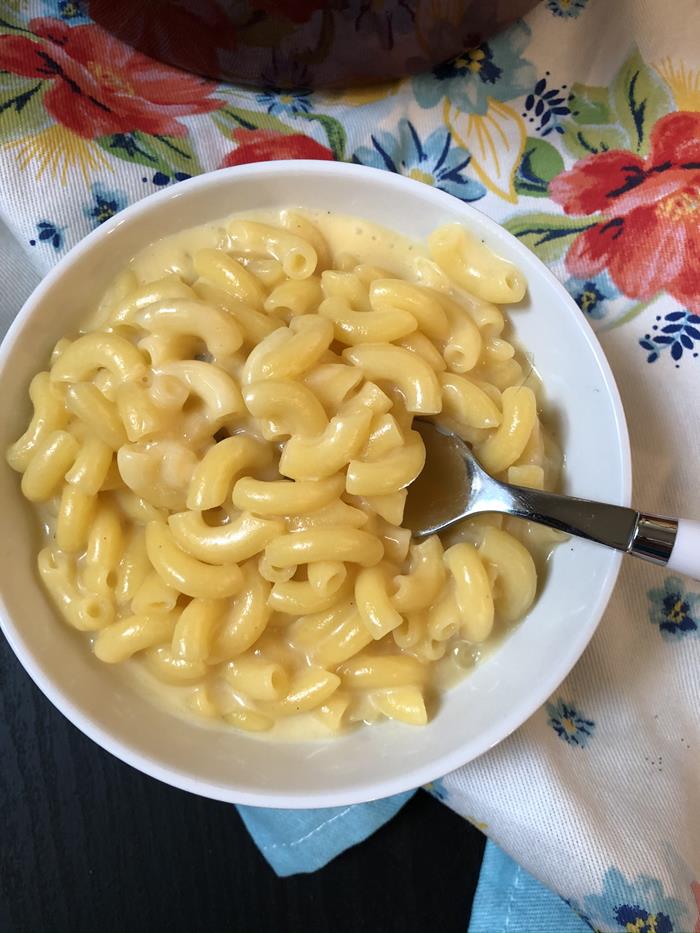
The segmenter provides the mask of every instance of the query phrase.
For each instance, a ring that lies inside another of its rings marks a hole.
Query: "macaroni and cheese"
[[[402,521],[407,488],[423,469],[426,454],[413,417],[437,418],[467,440],[488,472],[516,483],[544,489],[556,486],[560,455],[540,420],[536,380],[508,338],[501,305],[520,301],[527,287],[522,275],[457,224],[436,230],[424,247],[359,219],[307,210],[235,217],[168,237],[143,251],[114,282],[81,332],[58,341],[46,370],[36,374],[29,388],[34,417],[6,456],[46,528],[37,564],[40,578],[63,619],[90,640],[96,658],[108,665],[129,661],[166,686],[170,699],[202,716],[246,731],[302,735],[338,732],[353,724],[387,718],[417,725],[427,722],[440,688],[476,661],[482,646],[526,614],[535,597],[538,576],[533,555],[553,541],[552,533],[517,520],[488,515],[463,521],[443,536],[414,541]]]

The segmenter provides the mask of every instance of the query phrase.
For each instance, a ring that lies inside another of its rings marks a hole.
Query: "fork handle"
[[[677,529],[671,553],[666,563],[667,568],[698,580],[700,576],[700,522],[681,518],[677,523]]]
[[[673,519],[639,513],[634,531],[627,550],[629,554],[665,566],[669,569],[696,579],[700,579],[700,522],[684,519]]]
[[[668,568],[696,579],[700,579],[700,522],[683,519],[679,520],[641,513],[626,507],[584,500],[490,481],[501,495],[493,498],[499,502],[494,509],[523,517],[559,530],[594,541]]]

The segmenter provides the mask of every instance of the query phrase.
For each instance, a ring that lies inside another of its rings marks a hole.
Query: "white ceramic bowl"
[[[436,717],[424,728],[388,723],[324,742],[284,743],[196,726],[153,705],[125,683],[119,671],[95,660],[82,639],[58,620],[36,579],[35,564],[37,537],[31,514],[20,496],[18,477],[0,462],[0,493],[4,532],[0,541],[0,611],[4,633],[24,667],[47,697],[81,730],[114,755],[146,773],[185,790],[229,802],[278,807],[322,807],[354,803],[390,795],[433,780],[487,751],[525,721],[559,685],[585,648],[605,609],[621,563],[619,554],[575,539],[556,549],[539,598],[530,614],[482,665],[445,696]],[[628,437],[617,387],[596,338],[569,295],[531,252],[491,220],[449,195],[391,173],[345,164],[291,161],[240,166],[199,177],[147,198],[114,217],[76,246],[43,281],[23,308],[0,349],[1,451],[20,434],[28,416],[27,386],[33,374],[45,365],[53,342],[76,327],[112,277],[141,247],[169,233],[237,211],[296,205],[358,215],[419,239],[446,222],[460,221],[527,274],[529,297],[512,315],[519,341],[532,353],[549,399],[559,414],[560,436],[566,456],[566,487],[573,494],[627,505],[631,486]]]

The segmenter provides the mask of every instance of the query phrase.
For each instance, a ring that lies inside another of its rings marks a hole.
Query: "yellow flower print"
[[[42,131],[13,140],[5,144],[4,149],[14,152],[19,168],[24,171],[33,166],[37,180],[47,173],[55,180],[59,180],[62,186],[66,185],[73,170],[77,168],[86,184],[96,170],[111,171],[108,161],[98,146],[92,141],[79,136],[61,124],[57,123]]]
[[[700,70],[689,69],[683,62],[673,62],[670,58],[666,58],[655,67],[658,72],[672,90],[678,110],[685,111],[700,111]]]
[[[401,81],[394,81],[379,84],[363,86],[343,91],[328,91],[321,95],[325,104],[332,105],[339,104],[354,107],[362,106],[374,103],[396,94],[401,85]]]

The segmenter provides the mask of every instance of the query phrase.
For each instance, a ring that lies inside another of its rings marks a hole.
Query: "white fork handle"
[[[671,554],[666,565],[668,569],[688,576],[696,580],[700,580],[700,522],[680,518],[678,522],[678,529]]]

